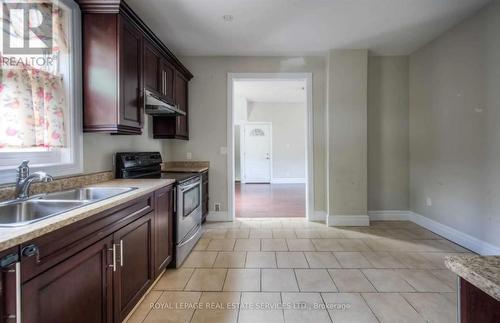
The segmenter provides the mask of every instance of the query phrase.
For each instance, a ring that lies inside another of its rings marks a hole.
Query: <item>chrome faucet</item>
[[[19,166],[17,170],[15,196],[18,199],[27,199],[29,196],[29,189],[33,181],[45,182],[49,182],[53,181],[53,177],[45,172],[36,172],[30,175],[30,169],[28,165],[29,161],[25,159]]]

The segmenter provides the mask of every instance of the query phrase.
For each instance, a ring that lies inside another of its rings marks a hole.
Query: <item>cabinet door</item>
[[[115,322],[121,322],[122,321],[146,291],[153,281],[153,255],[152,251],[153,241],[153,212],[150,213],[131,223],[113,234],[113,238],[117,255],[116,271],[114,273],[114,304]]]
[[[173,229],[172,225],[173,217],[173,187],[170,186],[155,192],[155,240],[155,277],[159,275],[162,270],[169,264],[173,256]]]
[[[22,285],[22,322],[53,323],[65,323],[112,322],[112,270],[109,266],[112,258],[110,251],[112,244],[112,238],[108,237],[92,245],[27,282]]]
[[[142,35],[135,25],[131,23],[125,18],[120,16],[120,70],[121,91],[120,92],[120,122],[121,126],[135,128],[140,132],[143,122],[143,95],[142,90],[143,86],[142,55]]]
[[[175,101],[179,109],[187,113],[185,116],[180,116],[176,117],[176,136],[181,138],[188,139],[189,135],[188,128],[188,80],[180,73],[176,71],[175,84]]]
[[[19,282],[17,270],[19,270],[18,264],[19,258],[17,247],[1,252],[0,253],[0,323],[16,323],[16,308],[17,294],[16,287]]]
[[[174,104],[174,83],[175,69],[166,59],[162,59],[161,64],[161,72],[160,76],[162,88],[161,92],[165,99],[173,104]]]
[[[144,86],[149,90],[161,93],[162,85],[162,80],[160,76],[161,57],[159,53],[155,47],[149,41],[144,41],[144,58],[143,62],[144,66]]]

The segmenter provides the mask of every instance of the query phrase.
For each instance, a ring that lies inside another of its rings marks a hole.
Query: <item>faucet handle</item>
[[[17,175],[18,179],[23,179],[29,176],[30,170],[28,165],[29,161],[30,160],[23,160],[21,164],[18,166],[17,171]]]

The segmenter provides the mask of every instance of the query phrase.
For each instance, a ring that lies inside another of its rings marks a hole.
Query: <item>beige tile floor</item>
[[[456,277],[444,267],[443,256],[470,252],[465,249],[413,223],[400,221],[372,222],[370,227],[331,227],[295,218],[241,219],[231,223],[209,223],[204,226],[203,236],[181,268],[167,270],[130,317],[128,323],[143,322],[147,323],[168,322],[182,323],[197,322],[213,323],[320,322],[456,322]]]

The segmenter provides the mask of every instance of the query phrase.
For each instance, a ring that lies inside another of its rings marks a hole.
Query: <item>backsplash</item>
[[[113,171],[107,171],[75,176],[56,178],[53,182],[33,183],[30,188],[30,195],[60,191],[80,187],[91,185],[111,180],[115,177]],[[4,186],[0,186],[0,201],[8,200],[14,198],[15,189],[15,185],[9,184]]]
[[[210,162],[208,161],[169,161],[162,163],[162,169],[170,168],[185,167],[189,168],[193,167],[197,168],[202,167],[209,167]]]

